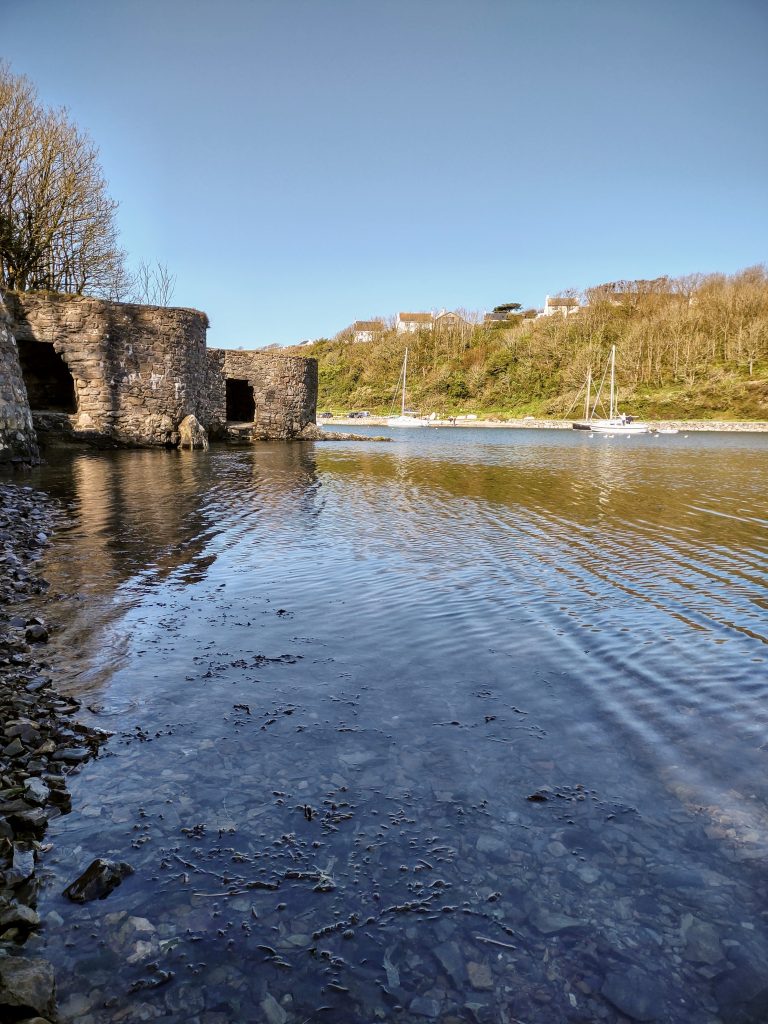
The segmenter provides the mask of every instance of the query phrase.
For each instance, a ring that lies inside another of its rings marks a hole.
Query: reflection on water
[[[419,430],[390,444],[263,445],[245,451],[84,453],[39,471],[34,482],[70,501],[75,522],[48,559],[47,576],[72,598],[57,604],[60,687],[81,695],[96,724],[115,732],[106,755],[73,778],[75,813],[54,823],[40,950],[61,966],[65,1018],[88,1022],[172,1019],[206,1023],[404,1020],[761,1022],[768,1006],[767,839],[766,438],[750,435],[607,439],[560,432]],[[127,859],[137,871],[104,902],[75,909],[58,895],[91,857]]]

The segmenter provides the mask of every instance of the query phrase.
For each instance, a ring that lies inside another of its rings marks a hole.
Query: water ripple
[[[37,471],[37,481],[70,502],[76,522],[49,557],[46,572],[56,589],[88,598],[63,604],[50,648],[71,691],[88,697],[118,735],[110,753],[73,782],[101,826],[94,834],[73,815],[54,826],[69,871],[81,849],[96,857],[109,842],[123,860],[128,807],[154,802],[153,835],[164,849],[178,849],[181,821],[215,824],[208,857],[221,856],[222,836],[235,828],[242,856],[265,858],[311,820],[295,812],[340,790],[359,807],[353,827],[323,834],[323,869],[349,870],[334,907],[361,899],[359,850],[388,837],[369,884],[416,885],[407,861],[426,832],[461,851],[453,879],[457,904],[493,923],[485,896],[512,915],[521,979],[554,950],[568,977],[588,977],[619,948],[648,971],[673,971],[691,1004],[668,1011],[674,1024],[710,1019],[712,974],[680,959],[681,921],[693,915],[740,950],[746,933],[756,963],[768,947],[763,896],[755,868],[768,856],[767,502],[765,476],[768,437],[589,439],[567,432],[416,432],[391,444],[263,445],[235,451],[88,454]],[[213,989],[237,961],[252,963],[247,930],[221,950],[197,897],[160,870],[134,831],[131,855],[145,888],[125,911],[163,917],[170,936],[182,911],[202,936],[195,954],[180,940],[186,961],[209,961]],[[540,937],[541,901],[559,909],[573,900],[598,947]],[[385,945],[389,982],[395,941],[427,965],[446,914],[410,929],[397,926]],[[287,916],[269,909],[269,946],[288,933],[282,921],[307,921],[306,932],[329,923],[297,896]],[[301,1020],[312,1012],[314,960],[308,957],[291,981]],[[52,933],[42,936],[58,963],[77,956]],[[364,963],[378,931],[349,941]],[[542,786],[557,794],[537,810],[525,797]],[[152,756],[132,745],[138,719]],[[503,901],[520,876],[528,888]],[[92,961],[83,953],[77,969],[87,975]],[[614,1021],[604,1001],[597,1016]]]

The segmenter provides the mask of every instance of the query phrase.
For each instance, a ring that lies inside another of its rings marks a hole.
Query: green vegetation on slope
[[[531,320],[513,312],[506,321],[403,335],[387,329],[376,341],[352,344],[350,331],[298,352],[319,359],[319,409],[342,413],[358,408],[385,415],[392,408],[405,348],[409,347],[408,404],[424,413],[447,416],[470,412],[507,417],[531,415],[559,417],[580,413],[580,393],[590,367],[594,376],[602,373],[612,344],[616,345],[621,408],[647,418],[768,419],[768,270],[755,266],[732,276],[714,275],[640,282],[620,282],[588,290],[586,305],[570,317],[552,316]]]

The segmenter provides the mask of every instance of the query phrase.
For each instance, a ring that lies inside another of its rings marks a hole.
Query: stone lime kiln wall
[[[283,355],[276,351],[255,351],[210,349],[208,353],[209,377],[209,403],[207,421],[214,436],[223,435],[225,422],[253,423],[250,439],[287,439],[299,436],[316,420],[318,369],[317,360]]]
[[[7,293],[6,298],[24,376],[38,431],[52,425],[77,437],[137,445],[177,445],[179,423],[190,414],[200,417],[205,406],[206,344],[207,316],[196,310],[120,304],[80,296],[27,293]]]
[[[0,294],[0,371],[0,457],[34,459],[36,453],[33,420],[39,436],[63,434],[75,440],[132,446],[204,446],[207,433],[236,440],[283,439],[314,436],[317,392],[317,360],[262,352],[206,349],[207,316],[195,310],[114,303],[87,297],[44,293],[7,293]],[[238,430],[227,429],[226,420],[238,421]]]
[[[11,462],[15,463],[36,462],[39,458],[38,447],[20,364],[17,346],[11,328],[9,315],[0,292],[0,464]]]

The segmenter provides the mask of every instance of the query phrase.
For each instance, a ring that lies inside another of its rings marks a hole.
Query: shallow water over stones
[[[56,964],[62,1019],[80,1024],[161,1019],[206,1022],[524,1021],[757,1022],[768,1018],[768,904],[766,806],[766,546],[768,437],[746,435],[595,440],[564,432],[417,430],[388,444],[263,445],[247,451],[80,453],[37,471],[32,482],[73,505],[74,524],[44,561],[53,591],[69,595],[48,609],[56,688],[83,701],[85,721],[114,734],[98,758],[69,779],[74,811],[52,823],[39,911],[45,927],[27,948]],[[134,871],[104,899],[73,905],[62,891],[98,857],[130,864]]]

